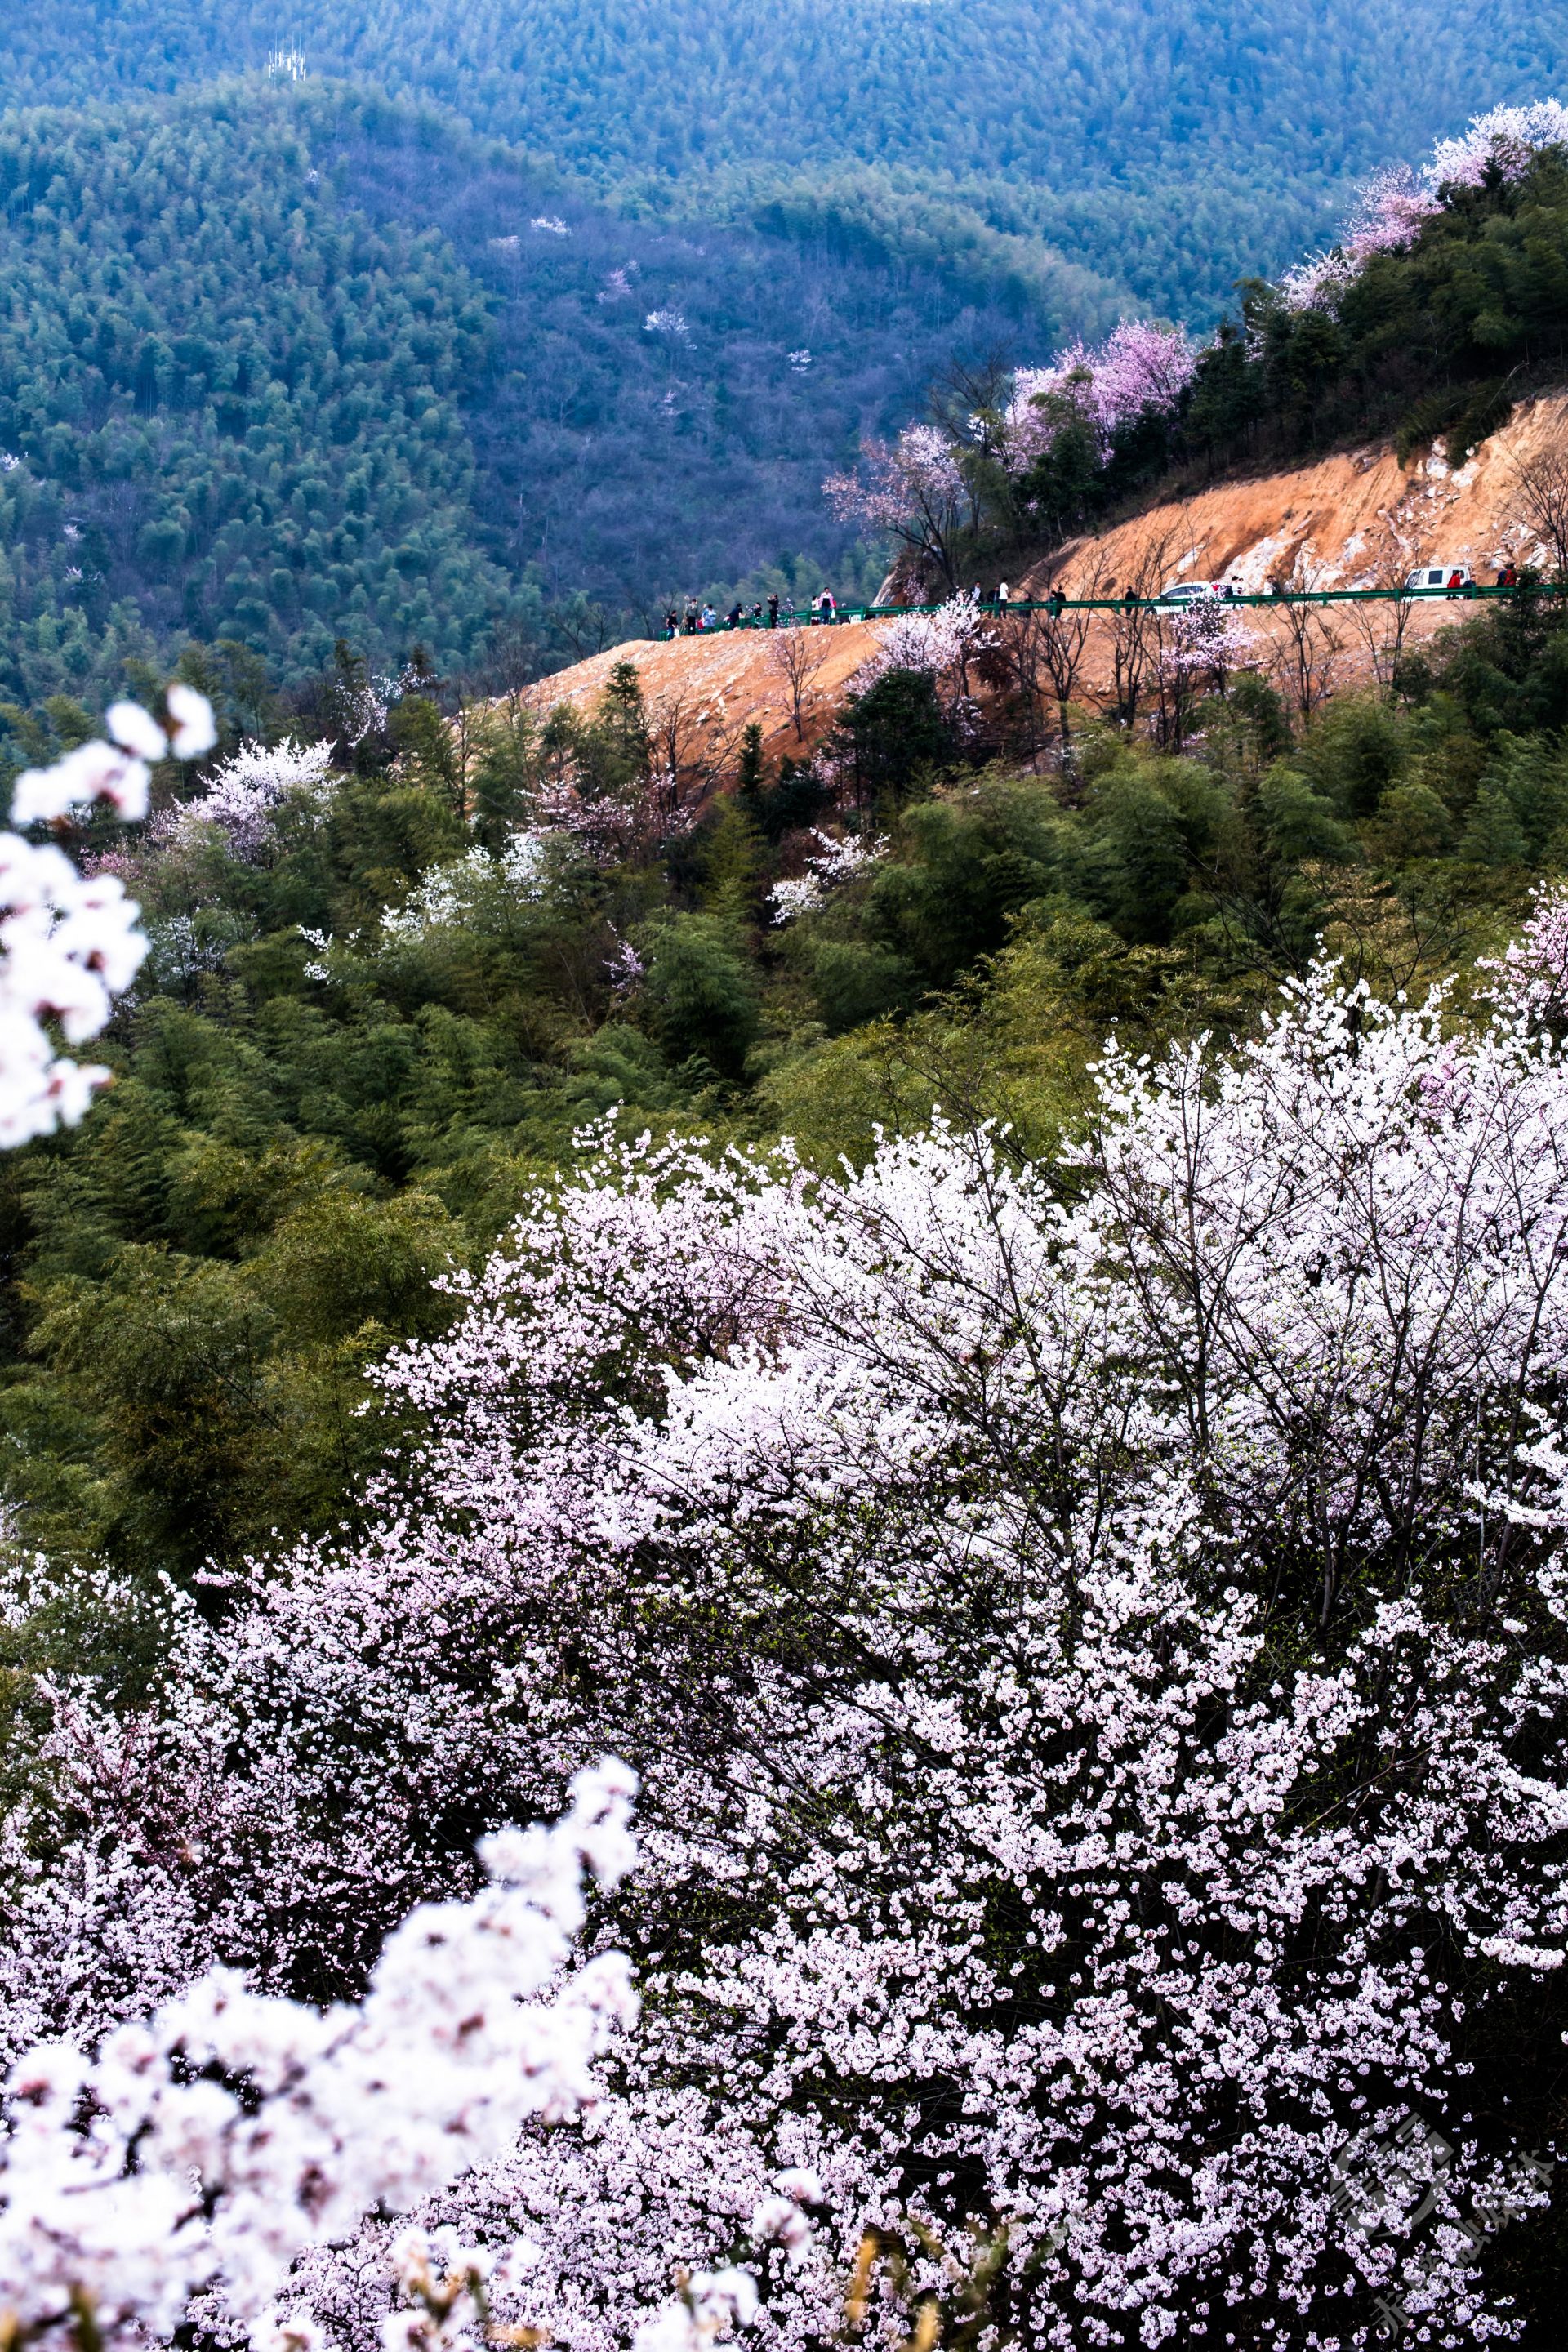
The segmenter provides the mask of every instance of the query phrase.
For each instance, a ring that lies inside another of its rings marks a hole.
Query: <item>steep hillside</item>
[[[1119,591],[1136,581],[1161,586],[1179,578],[1224,578],[1250,593],[1266,590],[1275,579],[1323,589],[1387,586],[1419,564],[1467,563],[1486,579],[1504,562],[1553,563],[1520,507],[1520,469],[1547,451],[1568,452],[1568,394],[1554,394],[1526,403],[1458,469],[1449,465],[1438,442],[1402,466],[1392,443],[1377,443],[1256,479],[1219,484],[1180,501],[1161,503],[1096,537],[1075,541],[1026,576],[1032,592],[1059,584],[1071,597]]]
[[[1423,563],[1468,564],[1486,581],[1504,561],[1552,562],[1520,508],[1519,469],[1548,451],[1568,455],[1568,394],[1553,394],[1527,404],[1459,469],[1450,467],[1437,443],[1403,467],[1391,443],[1380,443],[1268,476],[1212,487],[1180,503],[1163,503],[1097,537],[1079,539],[1012,584],[1013,595],[1042,597],[1058,585],[1071,598],[1119,595],[1133,586],[1147,596],[1181,579],[1226,578],[1246,593],[1264,593],[1275,580],[1308,590],[1389,586]],[[865,622],[811,635],[816,668],[805,698],[804,739],[794,728],[789,686],[766,632],[625,644],[541,680],[529,693],[535,709],[593,707],[618,659],[633,661],[649,700],[673,707],[717,749],[752,721],[761,725],[769,759],[796,752],[825,732],[887,625]],[[1381,608],[1329,607],[1322,614],[1342,685],[1366,676],[1373,657],[1354,614]],[[1111,690],[1113,619],[1093,617],[1080,688],[1090,700]],[[1455,607],[1443,600],[1418,603],[1405,618],[1406,645],[1419,645],[1456,620]],[[1266,660],[1285,625],[1266,609],[1248,608],[1245,619]]]
[[[443,666],[470,660],[496,625],[538,611],[477,542],[472,507],[475,470],[462,397],[483,366],[489,334],[486,299],[438,235],[374,223],[323,179],[298,108],[264,88],[177,103],[0,121],[0,594],[5,618],[0,688],[26,702],[60,691],[111,691],[127,655],[163,662],[187,639],[240,638],[287,680],[331,658],[339,634],[376,667],[396,665],[417,641]]]

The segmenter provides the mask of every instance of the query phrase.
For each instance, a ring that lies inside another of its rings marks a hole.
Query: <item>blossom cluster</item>
[[[382,938],[391,943],[413,943],[435,931],[458,928],[498,897],[509,904],[538,902],[544,895],[549,879],[549,853],[546,838],[531,832],[510,834],[497,856],[476,845],[460,857],[426,872],[402,907],[384,912],[381,924]]]
[[[1546,147],[1568,147],[1568,107],[1554,99],[1500,107],[1474,118],[1460,136],[1438,141],[1419,174],[1407,166],[1389,167],[1366,182],[1341,236],[1331,247],[1310,255],[1284,276],[1279,290],[1289,310],[1333,309],[1373,255],[1408,250],[1427,221],[1441,212],[1444,189],[1479,187],[1491,172],[1507,181],[1520,178],[1535,154]]]
[[[68,1044],[79,1045],[104,1029],[116,994],[131,984],[147,950],[135,907],[119,877],[104,869],[84,877],[58,845],[32,844],[16,831],[0,832],[0,1146],[10,1147],[79,1120],[110,1072],[58,1054],[45,1023],[53,1019]],[[167,690],[167,729],[136,703],[117,701],[106,715],[107,740],[87,742],[46,769],[26,769],[16,779],[11,807],[12,825],[54,823],[100,799],[128,820],[146,815],[152,761],[201,756],[216,740],[210,707],[195,690],[178,682]]]
[[[1433,189],[1447,185],[1475,187],[1494,169],[1506,180],[1520,178],[1534,154],[1546,147],[1568,147],[1568,106],[1552,98],[1521,104],[1500,106],[1473,118],[1462,135],[1436,142],[1425,176]]]
[[[894,670],[922,671],[940,678],[963,671],[971,657],[995,644],[975,591],[960,591],[933,611],[905,613],[880,628],[875,651],[855,674],[849,691],[863,694],[882,677]]]
[[[1568,1022],[1568,896],[1549,886],[1538,890],[1532,910],[1517,939],[1509,943],[1500,958],[1483,961],[1481,969],[1489,974],[1500,1003],[1532,1024],[1562,1026]]]
[[[273,746],[249,740],[215,769],[201,796],[160,813],[150,828],[153,838],[165,843],[195,839],[201,827],[214,827],[239,860],[253,865],[264,855],[272,837],[274,818],[281,803],[294,793],[320,798],[327,786],[331,762],[330,746],[319,743],[301,745],[288,738]]]
[[[1047,367],[1018,370],[1006,417],[1009,462],[1019,472],[1049,449],[1060,430],[1059,401],[1068,403],[1093,425],[1102,461],[1109,457],[1117,436],[1142,416],[1171,415],[1191,383],[1202,350],[1183,327],[1167,328],[1146,320],[1124,321],[1098,347],[1075,341]]]
[[[806,857],[805,871],[798,877],[787,877],[773,885],[768,896],[775,921],[782,924],[819,909],[836,888],[864,875],[886,855],[889,845],[884,836],[867,841],[857,835],[834,836],[814,828],[817,850]]]
[[[1216,593],[1196,598],[1173,610],[1159,649],[1159,665],[1163,675],[1213,682],[1219,687],[1229,673],[1247,664],[1256,653],[1257,638],[1238,610]]]
[[[901,530],[911,518],[928,511],[939,515],[956,509],[963,498],[963,478],[953,446],[936,425],[915,423],[905,427],[891,445],[873,440],[862,444],[859,466],[854,472],[831,476],[822,486],[830,506],[839,518],[875,530]]]
[[[816,2176],[826,2221],[770,2283],[757,2326],[777,2352],[806,2352],[841,2325],[844,2271],[868,2234],[904,2252],[868,2290],[874,2341],[900,2341],[963,2245],[995,2239],[997,2320],[1043,2347],[1366,2344],[1381,2297],[1451,2347],[1506,2336],[1468,2222],[1518,2199],[1488,2132],[1489,2002],[1521,2002],[1568,1963],[1568,1445],[1560,1397],[1568,1349],[1568,1057],[1541,1014],[1540,979],[1568,924],[1553,898],[1469,1026],[1445,998],[1387,1007],[1318,969],[1252,1044],[1227,1058],[1202,1043],[1153,1063],[1107,1051],[1094,1121],[1058,1173],[941,1121],[826,1178],[793,1160],[605,1137],[575,1178],[541,1189],[487,1267],[449,1276],[456,1320],[382,1374],[427,1433],[364,1507],[365,1534],[304,1547],[235,1591],[220,1626],[172,1601],[170,1700],[132,1736],[86,1685],[53,1696],[58,1815],[17,1815],[0,1853],[53,1858],[10,1867],[7,2001],[28,2019],[134,2016],[151,1985],[209,1950],[282,1978],[305,1957],[352,1997],[384,1926],[466,1866],[448,1824],[549,1811],[563,1777],[612,1749],[640,1772],[643,1865],[615,1909],[651,1998],[583,2125],[523,2134],[424,2201],[414,2220],[494,2251],[526,2234],[538,2259],[509,2290],[509,2320],[589,2352],[621,2352],[677,2264],[710,2279],[790,2167]],[[374,2352],[386,2301],[384,2223],[340,2248],[311,2247],[289,2290],[342,2352]],[[1412,2109],[1442,2119],[1445,2172],[1348,2216],[1344,2168]]]
[[[361,2004],[321,2011],[253,1992],[237,1971],[216,1968],[143,2020],[117,2026],[92,2056],[58,2042],[24,2053],[5,2083],[6,2137],[0,2177],[0,2273],[11,2331],[36,2341],[71,2341],[89,2325],[95,2341],[129,2344],[174,2333],[197,2290],[216,2290],[228,2317],[252,2327],[258,2345],[289,2337],[271,2306],[303,2248],[349,2234],[369,2210],[404,2210],[473,2167],[505,2155],[525,2118],[572,2116],[595,2095],[594,2061],[637,2008],[625,1959],[605,1952],[560,1979],[584,1920],[583,1867],[611,1889],[635,1859],[626,1821],[636,1776],[612,1763],[577,1775],[568,1814],[552,1828],[494,1832],[480,1846],[489,1885],[471,1900],[421,1905],[389,1939]]]

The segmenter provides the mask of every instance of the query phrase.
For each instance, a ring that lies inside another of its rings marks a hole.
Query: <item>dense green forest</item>
[[[606,18],[532,11],[521,34],[493,10],[306,9],[287,31],[247,8],[165,4],[159,9],[47,5],[7,29],[8,100],[57,105],[0,121],[0,533],[7,690],[22,702],[110,690],[127,657],[170,662],[184,639],[241,638],[289,683],[322,670],[340,635],[384,676],[417,650],[444,671],[502,680],[646,626],[676,596],[868,591],[887,557],[825,507],[819,485],[868,436],[896,431],[949,375],[1033,363],[1142,304],[1203,324],[1221,313],[1237,270],[1271,272],[1333,223],[1356,172],[1419,148],[1476,104],[1549,84],[1559,62],[1550,29],[1510,9],[1461,27],[1445,0],[1370,31],[1342,9],[1037,11],[819,7],[746,19],[628,5]],[[1374,368],[1306,321],[1285,341],[1251,299],[1173,444],[1140,445],[1090,487],[1040,482],[1034,510],[1070,520],[1143,488],[1161,466],[1281,446],[1278,415],[1331,434],[1368,405],[1394,412],[1384,368],[1433,394],[1430,319],[1419,301],[1379,316]],[[1471,388],[1494,411],[1514,353],[1489,346]],[[1268,370],[1245,358],[1267,332]]]
[[[1515,0],[1482,12],[1441,0],[1372,15],[1344,0],[1258,0],[1244,8],[1184,0],[1092,0],[1079,8],[1038,8],[1023,0],[862,8],[847,0],[814,0],[780,11],[721,11],[689,1],[619,0],[589,14],[556,0],[527,9],[447,0],[425,7],[310,0],[286,13],[237,0],[41,0],[8,27],[5,42],[11,102],[79,101],[258,68],[285,41],[316,75],[346,74],[450,106],[480,130],[551,158],[601,193],[715,218],[790,186],[826,212],[878,193],[886,223],[918,229],[934,197],[950,209],[949,229],[1038,236],[1138,300],[1196,316],[1218,310],[1238,256],[1273,270],[1330,225],[1352,179],[1394,156],[1416,153],[1475,110],[1552,87],[1564,58],[1560,22]]]
[[[472,459],[457,395],[487,348],[486,306],[436,237],[378,228],[324,196],[286,108],[252,92],[182,113],[38,117],[0,132],[0,177],[9,209],[0,395],[8,670],[15,689],[33,700],[153,638],[237,635],[318,664],[345,626],[379,659],[422,636],[451,659],[468,652],[514,604],[511,583],[473,547]]]
[[[617,673],[596,716],[539,722],[506,698],[451,730],[416,690],[352,748],[315,712],[335,773],[284,792],[262,832],[243,836],[170,801],[146,835],[120,840],[99,821],[84,844],[125,875],[146,908],[153,954],[107,1042],[119,1081],[80,1129],[5,1158],[4,1478],[22,1531],[53,1554],[185,1575],[341,1512],[388,1433],[364,1403],[366,1370],[395,1336],[427,1330],[447,1312],[431,1276],[486,1252],[531,1184],[572,1157],[574,1132],[603,1116],[741,1140],[791,1133],[818,1162],[866,1153],[876,1126],[919,1126],[938,1103],[960,1119],[1005,1118],[1024,1152],[1044,1150],[1083,1109],[1086,1067],[1112,1023],[1131,1040],[1244,1030],[1321,935],[1386,992],[1468,966],[1505,933],[1538,875],[1568,856],[1568,626],[1527,597],[1405,660],[1391,697],[1348,696],[1293,722],[1272,687],[1246,674],[1193,719],[1198,740],[1177,757],[1110,726],[1089,726],[1065,772],[1026,764],[1005,691],[977,739],[921,674],[893,672],[848,703],[836,747],[838,774],[868,778],[859,837],[871,855],[784,921],[772,890],[802,869],[832,803],[824,766],[763,771],[753,745],[693,832],[644,825],[654,751],[634,672]],[[243,665],[226,676],[193,656],[186,667],[217,696],[226,733],[304,734],[310,723]],[[628,826],[592,842],[539,821],[565,776]],[[87,714],[55,704],[60,740],[86,731]]]
[[[416,644],[443,667],[471,670],[487,648],[546,665],[700,587],[873,585],[818,488],[863,432],[902,421],[945,358],[1013,332],[1047,342],[1062,331],[1071,291],[1040,269],[965,287],[938,260],[906,264],[753,228],[697,233],[573,200],[427,113],[255,78],[177,100],[13,117],[0,126],[0,539],[6,688],[23,700],[112,688],[127,654],[171,656],[184,639],[240,636],[289,679],[320,668],[341,634],[375,667],[391,671]]]

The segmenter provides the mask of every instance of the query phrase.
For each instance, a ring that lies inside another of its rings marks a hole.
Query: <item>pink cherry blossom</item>
[[[1568,147],[1568,108],[1552,99],[1522,105],[1500,107],[1473,118],[1463,135],[1436,142],[1430,159],[1418,175],[1407,165],[1394,165],[1373,175],[1361,189],[1355,208],[1332,248],[1310,256],[1285,274],[1279,289],[1289,310],[1333,309],[1373,255],[1407,250],[1427,221],[1441,212],[1443,189],[1479,187],[1490,170],[1507,181],[1520,178],[1534,154],[1550,146]]]
[[[1194,374],[1202,350],[1182,327],[1167,328],[1143,320],[1124,321],[1097,348],[1075,341],[1047,367],[1018,370],[1006,421],[1011,463],[1020,470],[1051,446],[1059,425],[1044,403],[1053,397],[1069,402],[1094,424],[1103,460],[1109,457],[1116,436],[1142,415],[1173,413]]]
[[[1447,184],[1463,187],[1479,185],[1489,167],[1497,169],[1506,180],[1519,178],[1533,154],[1549,146],[1568,147],[1568,106],[1552,98],[1521,104],[1500,106],[1473,118],[1462,135],[1436,142],[1425,176],[1434,190]]]
[[[358,2001],[378,1942],[411,1904],[475,1892],[451,1823],[548,1811],[570,1775],[612,1748],[639,1770],[642,1861],[589,1946],[635,1951],[647,2001],[579,2117],[485,2144],[426,2190],[416,2151],[333,2158],[464,2248],[534,2250],[503,2291],[503,2318],[589,2352],[623,2352],[681,2267],[688,2283],[652,2336],[682,2352],[745,2315],[722,2282],[757,2221],[771,2232],[757,2340],[805,2352],[840,2326],[845,2275],[868,2229],[903,2237],[914,2294],[980,2232],[1006,2231],[997,2293],[1029,2341],[1068,2347],[1250,2339],[1319,2352],[1366,2343],[1380,2297],[1420,2314],[1436,2345],[1507,2340],[1468,2217],[1544,2201],[1550,2157],[1487,2141],[1489,2004],[1523,1999],[1568,1956],[1568,1440],[1560,1401],[1568,1342],[1568,1065],[1539,992],[1568,918],[1551,897],[1472,1019],[1444,995],[1389,1007],[1320,967],[1234,1055],[1199,1042],[1153,1062],[1107,1047],[1093,1121],[1052,1167],[943,1122],[883,1141],[864,1168],[815,1177],[792,1158],[600,1134],[574,1177],[541,1187],[487,1266],[448,1277],[457,1319],[383,1374],[426,1433],[364,1502],[367,1534],[307,1544],[234,1586],[218,1623],[170,1599],[164,1697],[128,1724],[85,1682],[54,1689],[48,1764],[5,1832],[9,1926],[0,1987],[21,2039],[91,2039],[217,1960],[248,1969],[223,2032],[305,1966]],[[355,2352],[420,2315],[392,2305],[389,2224],[300,2239],[288,2322]],[[912,2318],[879,2274],[873,2340],[903,2341]],[[273,2294],[280,2240],[261,2213],[254,2285]],[[783,2201],[823,2214],[803,2239]]]

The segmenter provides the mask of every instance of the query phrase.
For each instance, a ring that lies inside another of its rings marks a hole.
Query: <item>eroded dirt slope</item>
[[[1131,584],[1149,594],[1181,578],[1225,578],[1255,593],[1278,578],[1317,588],[1388,585],[1421,563],[1468,564],[1486,582],[1505,560],[1542,560],[1545,554],[1520,514],[1519,466],[1549,448],[1568,449],[1568,394],[1530,402],[1459,470],[1449,468],[1436,446],[1402,469],[1391,444],[1378,444],[1267,477],[1215,486],[1183,502],[1162,505],[1093,539],[1077,541],[1029,572],[1013,591],[1038,595],[1058,583],[1071,595],[1117,594]],[[885,625],[859,622],[808,634],[817,665],[803,694],[800,729],[770,632],[723,633],[665,642],[630,640],[537,683],[529,697],[541,713],[563,702],[590,709],[620,659],[636,665],[647,702],[726,759],[749,722],[762,725],[766,759],[803,754],[823,733]],[[1331,645],[1323,675],[1350,685],[1370,667],[1364,630],[1347,608],[1328,608],[1322,626]],[[1097,625],[1083,671],[1082,690],[1091,701],[1110,689],[1110,625]],[[1406,643],[1417,642],[1455,621],[1460,608],[1442,599],[1419,604],[1409,616]],[[1280,633],[1270,613],[1247,614],[1261,659],[1273,659]]]
[[[1383,585],[1422,563],[1468,563],[1488,581],[1504,560],[1526,561],[1544,554],[1519,514],[1518,468],[1544,449],[1568,447],[1568,395],[1555,394],[1528,403],[1458,471],[1447,467],[1437,446],[1402,470],[1391,445],[1378,444],[1258,479],[1215,486],[1179,504],[1162,505],[1092,540],[1079,541],[1028,575],[1028,586],[1037,592],[1058,581],[1070,595],[1116,592],[1158,573],[1157,586],[1183,578],[1226,578],[1250,593],[1264,591],[1277,576],[1323,588]]]
[[[649,709],[677,720],[683,733],[700,730],[720,741],[735,740],[752,721],[762,726],[765,759],[771,763],[784,754],[802,756],[831,721],[853,677],[871,656],[885,624],[849,623],[791,634],[805,640],[805,660],[813,667],[801,695],[801,731],[796,730],[791,682],[780,667],[775,633],[762,631],[721,632],[665,641],[629,640],[540,681],[528,693],[534,709],[543,712],[565,703],[585,712],[597,702],[616,663],[628,660],[636,667]]]

